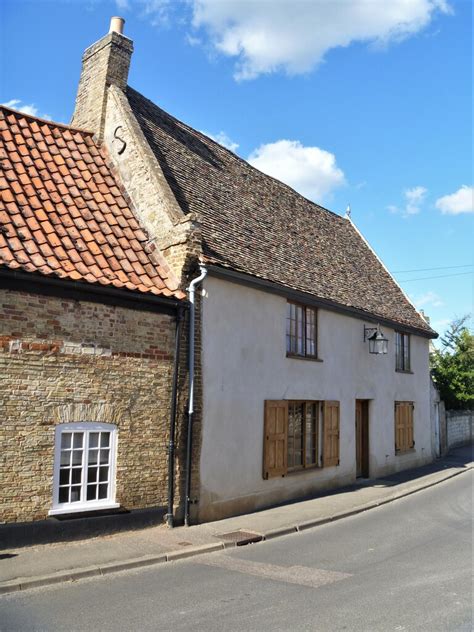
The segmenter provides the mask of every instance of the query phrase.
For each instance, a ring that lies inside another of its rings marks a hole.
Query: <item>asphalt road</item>
[[[473,479],[470,471],[431,488],[374,510],[302,533],[267,542],[155,567],[0,597],[0,630],[30,631],[79,630],[120,630],[264,631],[268,630],[367,631],[469,631],[473,629],[472,566],[472,515]]]

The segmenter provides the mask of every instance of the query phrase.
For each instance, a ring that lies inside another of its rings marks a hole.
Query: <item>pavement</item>
[[[13,592],[96,576],[163,563],[222,550],[226,548],[270,539],[299,532],[372,509],[430,487],[472,469],[473,463],[473,446],[465,446],[451,451],[449,455],[431,464],[378,479],[358,480],[355,485],[300,501],[249,514],[195,526],[170,529],[166,525],[72,542],[45,544],[5,550],[0,555],[0,594]]]

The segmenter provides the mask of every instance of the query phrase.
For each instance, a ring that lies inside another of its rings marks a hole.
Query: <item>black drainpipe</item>
[[[179,365],[181,330],[181,325],[183,318],[183,310],[180,306],[177,311],[176,320],[174,361],[172,385],[172,393],[170,419],[168,454],[168,511],[166,517],[168,527],[174,528],[173,516],[174,494],[175,453],[175,437],[176,419],[177,397],[177,388]]]
[[[190,526],[191,481],[192,451],[192,440],[194,405],[195,342],[195,292],[197,285],[203,281],[207,274],[207,268],[202,264],[200,264],[200,274],[197,278],[193,279],[187,289],[189,294],[189,338],[188,343],[189,347],[188,358],[188,370],[189,388],[188,411],[187,445],[186,448],[186,474],[185,487],[184,520],[185,526]]]

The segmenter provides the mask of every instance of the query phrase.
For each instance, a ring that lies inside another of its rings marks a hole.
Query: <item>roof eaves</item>
[[[44,275],[34,272],[27,272],[17,269],[13,269],[0,264],[0,287],[16,290],[26,289],[32,292],[49,293],[48,290],[54,292],[77,296],[83,301],[92,300],[99,303],[101,298],[106,299],[113,298],[124,301],[131,308],[147,305],[151,307],[161,306],[171,309],[182,307],[187,308],[188,303],[183,292],[179,292],[170,297],[159,295],[149,292],[142,292],[106,285]]]

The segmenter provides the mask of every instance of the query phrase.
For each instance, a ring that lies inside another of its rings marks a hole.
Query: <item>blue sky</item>
[[[121,15],[126,18],[125,32],[136,44],[128,83],[179,119],[217,138],[256,166],[287,182],[306,196],[341,214],[351,205],[353,221],[418,308],[423,308],[441,333],[452,318],[473,312],[474,224],[472,185],[472,2],[461,0],[311,0],[246,0],[109,0],[0,0],[1,53],[0,101],[66,123],[72,114],[83,50],[106,33],[111,15]]]

